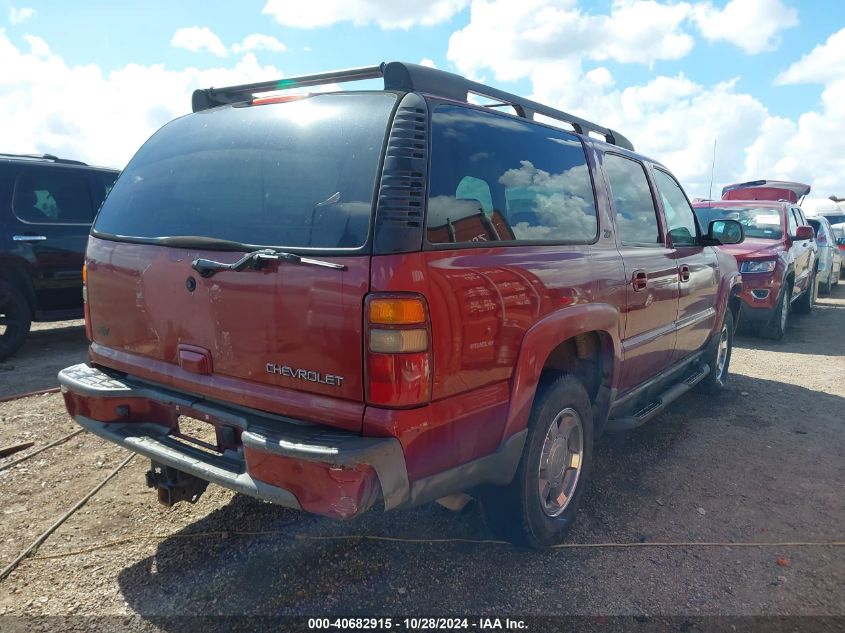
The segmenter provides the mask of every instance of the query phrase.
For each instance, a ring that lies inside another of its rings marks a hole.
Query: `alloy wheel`
[[[546,515],[552,517],[559,516],[566,508],[572,499],[580,477],[584,455],[584,434],[581,416],[572,408],[566,408],[559,412],[550,426],[544,440],[540,456],[538,490],[542,508]]]

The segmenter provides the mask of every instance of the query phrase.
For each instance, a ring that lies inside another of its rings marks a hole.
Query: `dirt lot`
[[[456,515],[433,504],[413,510],[371,515],[343,524],[299,514],[211,487],[198,504],[163,509],[144,485],[145,460],[137,457],[0,585],[0,614],[114,614],[121,622],[169,627],[156,617],[186,614],[411,615],[512,614],[567,615],[845,615],[845,548],[825,546],[582,548],[534,553],[499,544],[382,541],[325,538],[353,535],[419,539],[493,539],[476,508]],[[707,542],[760,543],[845,541],[845,287],[841,286],[808,317],[795,317],[786,339],[781,344],[745,337],[736,341],[729,389],[718,399],[688,396],[643,429],[604,438],[598,446],[592,485],[569,543]],[[3,503],[0,525],[0,563],[4,566],[128,454],[86,433],[0,474]],[[78,326],[41,329],[17,358],[0,365],[0,395],[53,386],[57,368],[85,358],[84,331]],[[33,438],[38,446],[73,430],[58,393],[0,404],[0,445]],[[114,540],[121,544],[85,553],[71,553]],[[225,534],[232,531],[264,532],[253,536]]]

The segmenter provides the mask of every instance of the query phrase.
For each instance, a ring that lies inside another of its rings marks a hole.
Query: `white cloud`
[[[845,171],[845,79],[839,79],[826,85],[822,95],[820,108],[801,115],[796,122],[779,119],[771,121],[749,151],[749,162],[753,160],[766,170],[766,177],[794,179],[812,184],[814,196],[826,197],[832,194],[845,195],[845,182],[841,176]]]
[[[845,195],[842,175],[845,171],[845,79],[834,80],[825,87],[819,108],[806,112],[796,119],[774,116],[760,100],[738,90],[736,79],[710,85],[699,84],[683,74],[656,77],[644,84],[618,89],[611,73],[602,67],[584,73],[577,62],[544,65],[530,75],[533,87],[533,98],[618,131],[630,139],[638,151],[665,164],[680,180],[691,197],[708,196],[713,145],[717,141],[713,191],[717,198],[723,184],[761,178],[797,180],[810,183],[818,196]]]
[[[709,2],[696,5],[694,9],[694,18],[703,36],[709,41],[727,41],[737,46],[750,55],[775,49],[780,42],[780,32],[798,25],[798,14],[796,9],[786,6],[779,0],[731,0],[721,9],[716,8]]]
[[[29,44],[31,53],[36,56],[41,57],[48,57],[51,53],[50,48],[46,41],[37,36],[26,34],[23,39]]]
[[[714,192],[726,183],[759,178],[806,179],[819,195],[845,194],[841,173],[845,173],[845,78],[845,28],[787,70],[779,79],[782,84],[803,81],[827,82],[820,106],[794,119],[775,117],[759,99],[738,90],[737,78],[710,85],[701,84],[686,75],[658,76],[644,84],[621,88],[608,68],[595,62],[646,63],[684,57],[694,44],[687,30],[699,27],[707,38],[728,40],[750,54],[775,47],[782,31],[796,23],[796,12],[778,0],[732,0],[716,11],[710,3],[660,3],[650,0],[613,0],[606,15],[583,12],[575,0],[524,0],[519,4],[502,0],[472,0],[469,24],[451,35],[447,57],[461,72],[477,79],[489,73],[488,83],[529,79],[534,99],[616,130],[632,140],[637,150],[666,164],[675,173],[693,197],[708,195],[714,139],[717,143]]]
[[[149,65],[129,64],[107,73],[95,64],[70,66],[37,37],[29,41],[31,51],[20,49],[0,30],[0,97],[0,136],[3,140],[3,151],[19,153],[50,153],[95,164],[122,167],[146,139],[167,121],[190,112],[192,91],[197,88],[237,84],[283,77],[284,73],[276,67],[260,65],[253,54],[247,54],[231,66],[201,70],[194,68],[171,70],[160,64]]]
[[[288,0],[268,0],[261,13],[270,15],[279,23],[285,26],[300,28],[326,27],[339,22],[351,22],[358,26],[374,23],[385,29],[407,29],[416,25],[429,26],[447,21],[468,5],[470,0],[324,0],[320,2],[292,2]]]
[[[276,38],[272,36],[263,34],[254,33],[245,37],[241,43],[236,43],[231,46],[232,50],[235,54],[239,54],[243,52],[255,50],[266,50],[274,52],[283,52],[287,50],[286,46]]]
[[[470,24],[452,35],[449,42],[448,57],[460,70],[474,76],[486,69],[492,70],[496,78],[504,80],[519,79],[537,71],[539,65],[576,63],[584,59],[650,64],[658,60],[682,58],[693,48],[693,38],[681,28],[690,13],[690,5],[683,3],[668,5],[649,0],[614,0],[609,16],[584,13],[570,0],[525,0],[519,4],[505,0],[488,1],[475,0],[471,6]]]
[[[207,51],[219,57],[226,57],[228,52],[225,46],[219,37],[207,27],[202,27],[195,26],[177,29],[172,38],[170,44],[177,48],[182,48],[194,52]]]
[[[35,10],[31,8],[19,8],[11,7],[9,11],[9,22],[13,25],[17,25],[25,23],[35,15]]]
[[[776,85],[783,85],[805,83],[824,83],[845,77],[845,27],[830,36],[824,44],[819,44],[809,53],[805,55],[777,77],[775,81]]]
[[[423,58],[419,63],[420,65],[432,68],[437,68],[437,66],[435,62],[429,58]]]
[[[706,196],[708,192],[713,143],[718,137],[718,157],[715,176],[716,183],[733,181],[746,172],[745,149],[756,141],[769,114],[764,105],[749,95],[736,92],[734,80],[710,86],[698,84],[682,74],[671,77],[659,76],[644,84],[618,89],[611,74],[604,67],[584,74],[576,67],[570,67],[565,81],[558,82],[561,73],[533,74],[532,79],[536,99],[618,131],[632,141],[636,150],[663,163],[671,169],[693,196]]]

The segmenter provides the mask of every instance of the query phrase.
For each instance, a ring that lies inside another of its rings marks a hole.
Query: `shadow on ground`
[[[793,613],[822,604],[830,613],[841,609],[843,556],[812,559],[812,570],[785,593],[772,591],[769,582],[786,572],[773,563],[775,552],[755,549],[577,549],[534,552],[496,544],[412,543],[328,539],[346,534],[422,539],[464,538],[493,539],[477,506],[457,515],[432,504],[411,510],[369,514],[348,523],[338,523],[239,497],[159,544],[154,555],[124,569],[117,580],[131,609],[166,629],[184,628],[156,616],[195,614],[328,615],[536,614],[727,613]],[[667,541],[832,540],[845,520],[845,504],[840,493],[845,470],[841,414],[845,399],[779,382],[734,376],[730,387],[717,399],[692,394],[642,429],[604,437],[597,446],[595,468],[582,511],[568,541],[572,543]],[[224,530],[271,531],[269,535],[189,538],[191,534]]]
[[[740,323],[740,332],[735,341],[735,347],[742,349],[753,349],[802,354],[834,356],[845,356],[845,337],[839,336],[837,331],[841,326],[845,304],[845,281],[841,281],[839,285],[834,287],[830,295],[819,297],[811,313],[807,315],[791,313],[786,334],[782,340],[774,341],[760,337],[756,332]]]
[[[82,321],[73,321],[66,325],[56,326],[45,324],[35,325],[22,349],[10,358],[0,363],[0,398],[27,392],[57,387],[58,383],[56,376],[59,370],[69,365],[86,361],[88,343]]]

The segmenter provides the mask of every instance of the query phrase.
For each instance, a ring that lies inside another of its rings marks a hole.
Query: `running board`
[[[695,372],[689,375],[681,381],[672,385],[656,399],[645,406],[631,416],[608,419],[604,428],[608,431],[624,431],[636,428],[647,422],[663,411],[672,402],[689,391],[709,374],[711,368],[706,364],[702,364],[697,367]]]

